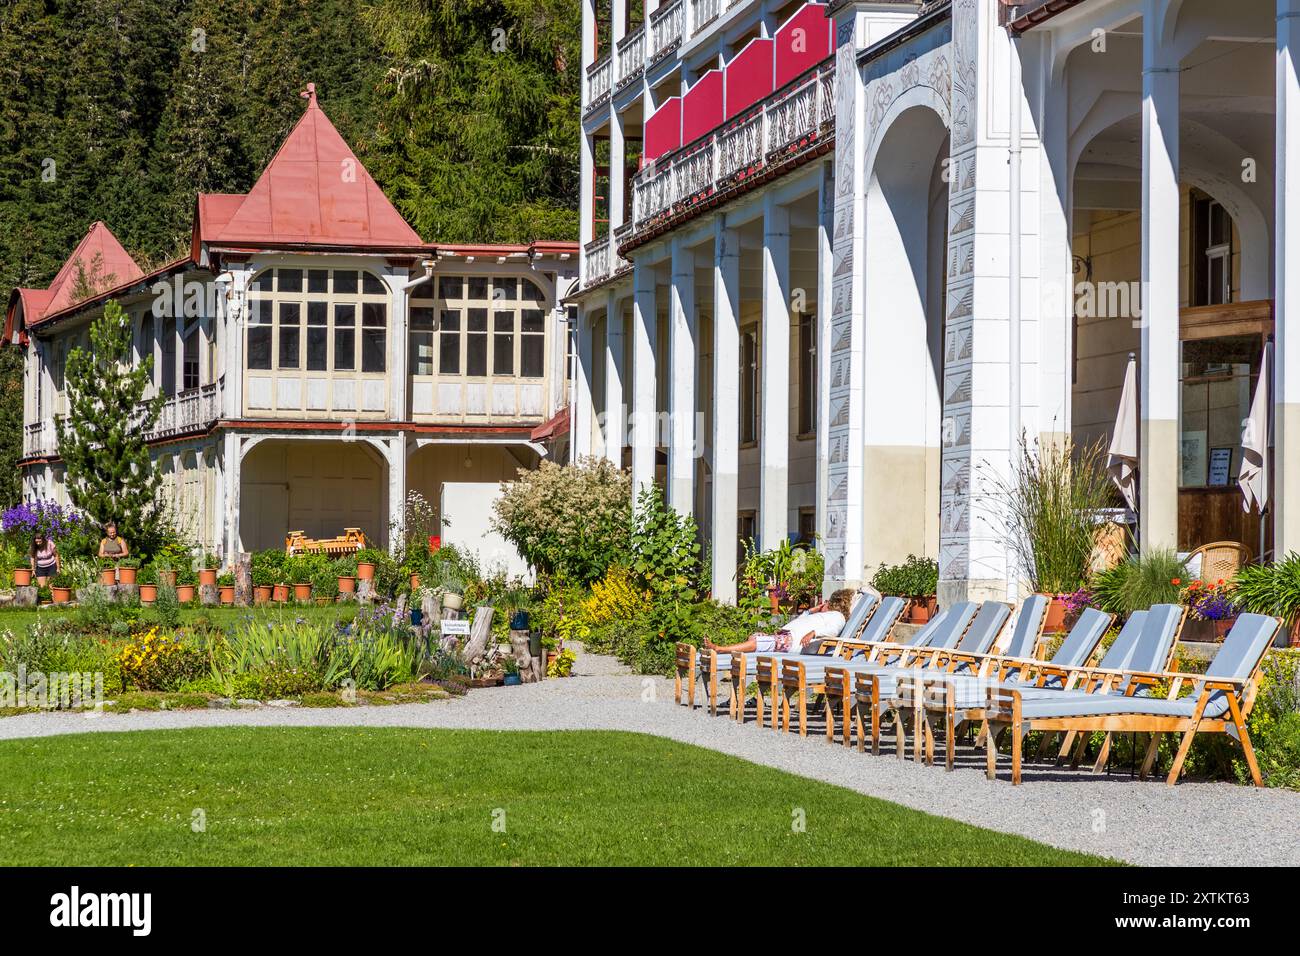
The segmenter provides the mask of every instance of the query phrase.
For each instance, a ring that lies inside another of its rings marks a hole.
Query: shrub
[[[162,633],[155,627],[133,639],[121,648],[118,658],[123,691],[133,684],[139,690],[169,691],[199,677],[206,669],[206,659],[204,654],[177,635]]]
[[[881,593],[886,595],[906,597],[928,597],[937,594],[938,575],[939,571],[937,562],[932,559],[910,555],[902,565],[890,566],[882,563],[871,581],[872,586]]]
[[[558,678],[571,676],[573,666],[576,661],[576,655],[573,651],[566,649],[548,659],[547,667],[547,678]]]
[[[1300,611],[1300,555],[1293,552],[1274,564],[1255,564],[1240,568],[1233,582],[1232,600],[1239,609],[1248,612],[1276,615],[1288,621],[1294,620]]]
[[[1180,603],[1180,587],[1187,572],[1183,563],[1172,550],[1155,550],[1146,555],[1132,556],[1114,567],[1095,576],[1092,586],[1094,599],[1099,607],[1112,613],[1127,614],[1160,603]]]
[[[667,596],[689,600],[694,598],[699,582],[700,570],[698,532],[694,519],[667,505],[662,492],[656,485],[641,490],[638,496],[630,540],[633,571],[646,588],[662,598]]]
[[[164,626],[172,630],[180,625],[181,610],[176,588],[166,581],[159,583],[153,611],[158,621]]]
[[[581,602],[581,615],[589,626],[598,626],[614,620],[627,620],[644,610],[647,605],[647,597],[644,591],[637,588],[628,569],[620,565],[614,565],[606,573],[603,578],[592,585],[590,596]]]
[[[560,576],[584,585],[600,578],[609,566],[626,555],[632,516],[630,504],[630,477],[607,460],[589,457],[572,466],[543,461],[537,470],[520,469],[517,480],[502,484],[502,494],[494,504],[493,527],[517,548],[521,556],[542,575]]]

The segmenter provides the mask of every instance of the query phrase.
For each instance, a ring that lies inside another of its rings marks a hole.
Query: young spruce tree
[[[152,373],[152,357],[134,366],[128,360],[132,332],[131,321],[116,301],[108,300],[102,316],[91,325],[89,350],[75,349],[68,356],[65,379],[69,414],[57,420],[59,452],[65,463],[67,488],[74,504],[100,523],[116,520],[126,537],[152,538],[157,520],[158,471],[143,437],[156,425],[164,399],[161,395],[145,400]]]

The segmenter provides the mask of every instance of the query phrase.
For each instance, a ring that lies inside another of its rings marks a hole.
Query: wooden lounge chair
[[[991,687],[984,708],[991,728],[1008,728],[1011,734],[1012,784],[1021,783],[1021,741],[1030,730],[1061,730],[1079,732],[1146,732],[1152,735],[1139,776],[1148,776],[1158,750],[1159,736],[1165,732],[1183,735],[1166,781],[1168,787],[1176,784],[1196,733],[1224,733],[1239,739],[1254,785],[1263,784],[1246,725],[1262,675],[1262,661],[1281,622],[1277,618],[1247,613],[1238,618],[1204,675],[1171,672],[1151,673],[1133,672],[1125,676],[1129,684],[1155,688],[1168,683],[1167,695],[1099,694],[1058,691],[1049,696],[1026,701],[1018,690]],[[992,733],[987,742],[987,775],[995,779],[997,752]],[[1190,684],[1191,694],[1181,697],[1182,689]]]
[[[838,639],[822,642],[816,654],[796,652],[754,652],[730,655],[729,661],[719,654],[715,666],[720,670],[729,670],[732,690],[729,706],[730,715],[740,722],[744,721],[747,688],[751,682],[757,683],[756,706],[757,721],[761,726],[765,713],[765,688],[769,699],[773,702],[772,723],[775,728],[777,718],[775,680],[778,669],[773,662],[788,656],[817,657],[843,657],[870,641],[886,639],[897,623],[907,603],[902,598],[888,597],[877,603],[874,593],[863,591]],[[870,613],[854,624],[861,601],[871,599]]]
[[[878,647],[873,660],[865,660],[862,667],[875,668],[894,666],[933,664],[945,652],[960,648],[988,650],[994,643],[1010,615],[1010,608],[1001,602],[986,602],[976,610],[970,602],[952,607],[951,619],[945,618],[934,632],[935,638],[904,647]],[[783,725],[789,731],[791,699],[798,697],[800,736],[806,735],[808,702],[810,694],[826,692],[828,681],[844,680],[827,674],[829,667],[828,662],[787,659],[781,662],[780,686],[785,714]],[[860,668],[854,661],[834,666],[835,675]],[[833,719],[828,695],[827,716],[828,725]]]
[[[974,680],[914,673],[901,676],[886,706],[900,712],[911,709],[916,730],[925,734],[925,755],[928,762],[933,762],[934,733],[941,722],[947,735],[946,767],[951,770],[954,762],[955,733],[965,721],[982,721],[981,740],[990,732],[983,707],[989,688],[1015,690],[1024,699],[1052,698],[1058,692],[1128,695],[1138,693],[1142,688],[1128,678],[1135,671],[1167,671],[1186,615],[1186,608],[1180,605],[1155,605],[1148,611],[1134,613],[1098,667],[1066,667],[1064,661],[1039,665],[1033,684]],[[1094,769],[1100,773],[1108,760],[1111,736],[1106,734]],[[1059,760],[1069,753],[1074,734],[1067,734]],[[1087,736],[1081,738],[1074,759],[1074,766],[1081,760]]]

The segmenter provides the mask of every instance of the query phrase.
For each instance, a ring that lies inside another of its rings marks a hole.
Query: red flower
[[[1177,586],[1181,584],[1181,578],[1174,578],[1170,581],[1173,585]]]

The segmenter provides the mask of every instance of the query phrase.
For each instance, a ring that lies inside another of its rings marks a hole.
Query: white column
[[[634,266],[633,351],[633,395],[630,434],[632,449],[632,483],[634,496],[655,482],[655,453],[657,445],[657,375],[655,350],[656,336],[656,312],[655,271],[653,267],[637,262]]]
[[[388,419],[398,421],[407,420],[407,389],[408,375],[407,352],[409,346],[408,295],[405,275],[395,269],[389,275],[391,308],[389,326],[388,357],[389,399],[390,405]]]
[[[1176,63],[1167,62],[1160,19],[1166,4],[1161,0],[1144,0],[1142,227],[1142,268],[1140,478],[1140,542],[1143,552],[1177,547],[1177,502],[1180,460],[1178,425],[1179,397],[1179,136],[1178,121],[1180,90]]]
[[[1277,0],[1276,152],[1275,303],[1275,343],[1273,496],[1270,501],[1274,520],[1275,554],[1281,555],[1300,550],[1300,81],[1296,55],[1300,50],[1300,0]],[[1291,208],[1297,209],[1295,218],[1289,215]],[[1298,280],[1294,289],[1289,280]]]
[[[623,468],[623,451],[627,442],[627,404],[624,392],[625,364],[625,334],[622,310],[612,289],[607,295],[606,318],[603,428],[604,455],[618,468]]]
[[[616,259],[616,250],[613,245],[613,230],[624,223],[625,184],[624,179],[625,157],[625,134],[622,118],[611,104],[609,127],[609,148],[610,152],[609,169],[610,194],[608,215],[611,246],[610,254],[611,272]]]
[[[672,274],[669,322],[669,394],[668,503],[681,514],[689,515],[693,513],[696,442],[695,426],[696,342],[695,273],[695,254],[680,238],[672,242]]]
[[[390,552],[395,552],[404,538],[404,527],[406,488],[406,473],[407,457],[405,433],[399,432],[387,440],[388,481],[389,495],[389,537],[388,548]]]
[[[571,458],[575,459],[593,454],[593,431],[594,409],[592,384],[593,380],[593,334],[591,318],[585,306],[580,308],[575,331],[576,341],[575,345],[576,363],[573,379],[571,401]]]
[[[818,195],[819,223],[817,234],[817,277],[818,287],[816,323],[816,374],[817,378],[815,427],[816,435],[816,530],[820,540],[819,546],[824,552],[827,529],[829,474],[829,389],[830,373],[833,264],[831,244],[834,226],[834,181],[833,166],[829,163],[823,163]]]
[[[739,423],[738,417],[740,352],[738,319],[740,304],[740,241],[737,229],[727,227],[720,216],[715,225],[713,289],[713,367],[712,569],[712,593],[715,600],[726,603],[734,602],[736,595]]]
[[[594,239],[594,144],[592,135],[584,131],[580,131],[580,205],[579,240],[582,247],[582,255],[585,261],[585,245]],[[589,275],[584,262],[582,273],[584,277]]]
[[[789,295],[789,265],[790,233],[788,209],[776,204],[770,191],[764,199],[762,270],[762,411],[760,461],[760,546],[765,550],[776,547],[788,535],[789,379],[790,331]]]
[[[242,455],[242,443],[238,434],[228,431],[223,435],[224,485],[225,492],[223,504],[224,516],[224,533],[223,546],[226,565],[233,565],[238,558],[240,550],[240,532],[239,527]]]

